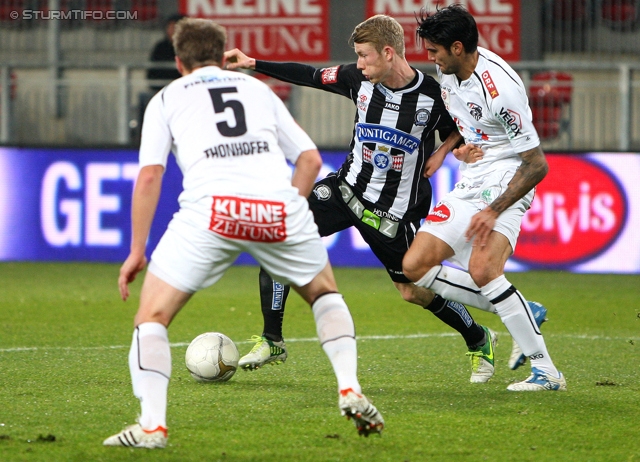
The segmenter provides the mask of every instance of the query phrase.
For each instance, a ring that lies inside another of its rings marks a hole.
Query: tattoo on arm
[[[518,169],[504,192],[490,204],[490,208],[499,214],[505,210],[527,194],[532,189],[545,177],[548,171],[548,165],[542,150],[539,146],[530,150],[520,153],[522,159],[522,163]]]

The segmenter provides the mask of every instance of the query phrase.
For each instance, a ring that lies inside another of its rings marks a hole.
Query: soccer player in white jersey
[[[184,189],[179,198],[180,206],[154,251],[143,283],[129,358],[134,393],[141,401],[141,414],[137,423],[105,440],[104,445],[154,448],[165,447],[167,439],[166,408],[171,359],[167,328],[174,317],[196,291],[216,283],[241,252],[248,252],[274,277],[288,282],[312,308],[320,341],[332,365],[337,378],[341,414],[353,419],[360,434],[380,433],[385,425],[381,415],[362,393],[357,377],[357,355],[354,324],[349,310],[337,288],[327,254],[308,206],[307,199],[322,163],[318,150],[310,138],[295,122],[281,101],[266,85],[247,75],[221,69],[226,38],[225,30],[210,20],[186,18],[178,22],[174,38],[177,68],[183,76],[170,84],[153,97],[146,109],[139,157],[141,167],[133,195],[131,252],[121,268],[118,283],[122,299],[129,298],[128,285],[146,265],[145,248],[150,227],[159,199],[163,173],[172,144],[176,146],[174,152],[184,177]],[[286,160],[295,165],[293,176]]]
[[[532,373],[526,380],[507,386],[513,391],[566,390],[566,379],[556,368],[550,357],[538,325],[525,298],[504,276],[504,267],[515,248],[523,215],[530,206],[537,185],[546,175],[548,167],[537,133],[531,121],[531,112],[523,83],[513,69],[496,54],[478,46],[478,30],[473,16],[460,4],[453,4],[431,14],[422,9],[417,34],[422,38],[429,57],[437,66],[444,102],[466,144],[453,152],[463,162],[460,166],[462,179],[431,211],[403,260],[403,269],[406,275],[421,287],[429,288],[446,298],[460,299],[466,296],[466,304],[497,312],[514,339],[531,362]],[[468,272],[440,265],[446,259],[465,268]]]

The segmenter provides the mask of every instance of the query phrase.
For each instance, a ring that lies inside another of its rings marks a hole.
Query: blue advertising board
[[[0,261],[77,261],[122,262],[128,254],[130,239],[131,196],[138,172],[137,151],[112,149],[65,149],[0,147]],[[508,272],[543,268],[587,272],[640,273],[640,164],[640,154],[587,153],[577,154],[548,154],[551,171],[538,188],[535,200],[524,219],[518,247],[507,265]],[[351,229],[323,238],[334,266],[382,266],[356,231]],[[178,206],[177,198],[182,188],[182,177],[174,158],[170,156],[159,205],[149,238],[149,252],[154,248]],[[458,178],[457,161],[450,155],[433,177],[434,204],[453,187]],[[324,164],[320,177],[339,168],[348,153],[344,152],[322,152]],[[255,264],[247,254],[238,259],[239,264]]]

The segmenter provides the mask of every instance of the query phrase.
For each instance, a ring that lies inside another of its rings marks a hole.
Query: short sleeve
[[[528,103],[527,97],[521,87],[514,83],[507,85],[501,85],[499,95],[492,100],[492,112],[504,128],[514,150],[519,153],[527,151],[536,147],[540,144],[540,140],[532,121],[532,113]]]
[[[165,118],[162,97],[163,92],[161,91],[154,96],[150,101],[145,111],[141,138],[141,142],[139,154],[139,164],[141,168],[148,165],[161,165],[166,167],[168,157],[172,144],[172,137],[169,126]]]

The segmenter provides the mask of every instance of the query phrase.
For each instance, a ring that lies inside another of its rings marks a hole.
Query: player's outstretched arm
[[[231,70],[238,69],[255,69],[256,61],[254,58],[251,58],[246,55],[239,49],[235,48],[224,53],[223,58],[223,66],[227,69]]]

